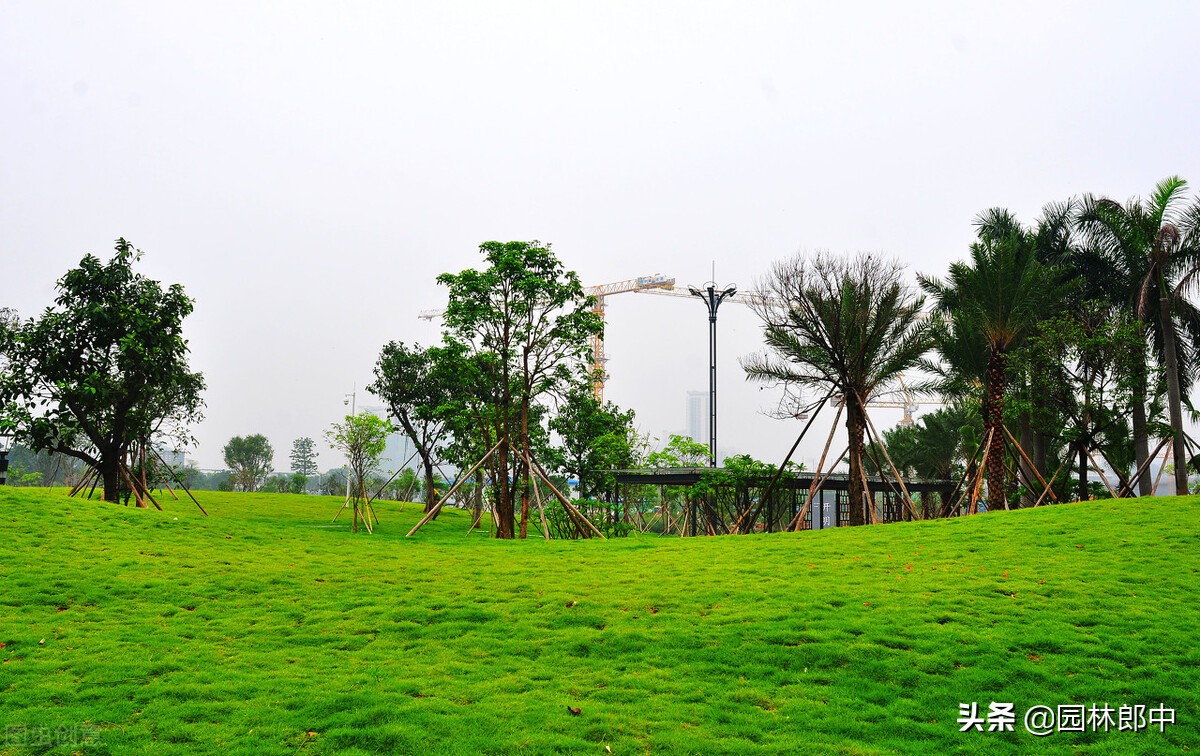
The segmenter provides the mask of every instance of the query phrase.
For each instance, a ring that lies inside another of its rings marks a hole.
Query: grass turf
[[[292,495],[199,493],[208,519],[189,502],[167,502],[163,513],[67,498],[63,491],[0,488],[0,729],[0,752],[301,754],[334,753],[619,753],[1160,753],[1199,749],[1200,502],[1189,498],[1095,502],[940,521],[805,533],[692,539],[644,536],[606,542],[503,542],[467,535],[467,513],[448,511],[411,540],[402,537],[421,514],[415,505],[380,504],[376,535],[351,535],[346,517],[330,528],[338,500]],[[1177,723],[1138,732],[1027,734],[1020,719],[1028,706],[1094,703],[1173,707]],[[958,732],[959,703],[1015,702],[1015,732]]]

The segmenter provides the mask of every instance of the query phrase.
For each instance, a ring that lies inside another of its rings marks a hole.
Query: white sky
[[[55,280],[89,251],[107,259],[119,235],[145,250],[141,271],[184,286],[197,305],[186,326],[194,367],[205,372],[207,411],[193,455],[204,467],[221,467],[221,448],[230,436],[261,432],[273,440],[278,468],[286,469],[292,439],[320,435],[343,412],[342,395],[359,386],[359,404],[379,404],[361,390],[385,341],[435,342],[439,329],[415,316],[445,302],[435,275],[479,265],[482,240],[541,239],[590,285],[662,272],[686,286],[711,278],[748,289],[774,259],[802,250],[881,251],[931,275],[965,255],[977,212],[1004,205],[1031,223],[1044,203],[1088,191],[1126,199],[1172,173],[1200,182],[1197,145],[1200,3],[990,3],[421,3],[5,2],[0,6],[0,304],[32,316],[51,302]],[[625,294],[608,301],[609,398],[636,411],[640,427],[654,435],[683,431],[686,390],[707,389],[707,320],[698,301]],[[773,398],[745,381],[736,358],[760,348],[759,328],[747,307],[726,304],[720,315],[720,446],[778,461],[800,427],[761,415]],[[800,456],[814,459],[825,434],[818,426]],[[876,425],[891,426],[900,412],[880,410]],[[323,470],[339,461],[326,449],[318,460]]]

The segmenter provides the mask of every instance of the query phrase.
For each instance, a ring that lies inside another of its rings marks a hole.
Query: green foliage
[[[231,473],[232,484],[240,490],[253,493],[269,476],[273,468],[273,450],[267,438],[261,434],[254,434],[245,437],[235,436],[223,447],[223,458]]]
[[[692,487],[695,496],[708,496],[726,488],[746,492],[753,488],[764,487],[777,470],[775,466],[753,459],[750,455],[743,454],[726,457],[721,468],[712,468],[702,471],[699,482]],[[785,470],[781,477],[793,475],[792,471]]]
[[[49,486],[74,484],[83,473],[85,466],[80,460],[66,455],[47,451],[35,452],[20,444],[14,444],[9,448],[7,457],[10,465],[8,475],[7,485],[44,485]],[[26,477],[32,473],[38,473],[33,477]]]
[[[1174,175],[1158,183],[1149,199],[1132,198],[1123,205],[1110,199],[1085,196],[1079,222],[1089,240],[1091,282],[1100,282],[1097,293],[1131,310],[1131,314],[1153,335],[1154,353],[1163,369],[1175,459],[1188,459],[1184,438],[1183,408],[1188,388],[1200,370],[1200,312],[1185,296],[1200,280],[1200,197],[1189,202],[1185,194],[1187,182]],[[1188,492],[1186,465],[1175,470],[1176,494]],[[1145,385],[1136,385],[1135,389],[1139,402],[1145,395]],[[1143,376],[1134,375],[1135,383],[1144,384]],[[1141,436],[1144,430],[1137,428],[1135,434]]]
[[[364,412],[354,415],[347,415],[342,423],[334,423],[326,433],[326,437],[332,447],[345,453],[350,470],[352,491],[358,496],[366,492],[366,482],[369,476],[378,470],[380,458],[385,450],[387,437],[394,430],[389,423],[371,412]]]
[[[303,437],[294,440],[290,457],[292,471],[303,476],[315,475],[318,471],[316,461],[317,455],[313,438]]]
[[[570,391],[554,416],[549,420],[549,428],[559,435],[561,445],[551,452],[552,467],[578,478],[580,497],[588,498],[607,495],[614,489],[614,479],[612,470],[634,468],[638,463],[638,436],[633,426],[634,414],[632,410],[623,411],[611,402],[601,403],[596,397],[590,385],[578,385]]]
[[[288,492],[295,494],[300,494],[305,493],[307,489],[308,477],[301,473],[297,472],[292,475],[288,482]]]
[[[178,284],[166,288],[132,270],[141,253],[119,238],[114,257],[106,264],[90,254],[58,281],[55,304],[40,316],[22,323],[10,317],[0,318],[0,431],[15,433],[17,440],[35,451],[48,450],[74,456],[103,473],[105,498],[114,502],[118,496],[118,461],[126,457],[134,444],[169,436],[182,445],[191,440],[186,425],[201,420],[203,377],[187,367],[188,345],[182,334],[182,321],[192,312],[193,303]]]
[[[710,450],[707,444],[701,443],[688,436],[683,436],[672,433],[663,449],[650,453],[646,459],[646,465],[653,469],[708,466],[711,462]]]
[[[897,426],[882,433],[889,454],[899,470],[909,476],[925,479],[952,480],[962,475],[968,458],[974,453],[982,437],[982,422],[977,406],[965,403],[957,403],[920,417],[915,423],[909,426]],[[880,460],[886,471],[886,461],[879,455]]]
[[[375,380],[367,389],[386,402],[390,416],[396,419],[407,436],[412,440],[425,472],[427,491],[435,491],[434,470],[444,440],[452,428],[459,426],[453,422],[455,414],[463,410],[457,403],[472,395],[476,389],[468,383],[473,374],[466,368],[462,346],[449,345],[444,348],[407,347],[403,342],[389,342],[383,349],[374,369]],[[428,512],[436,503],[436,496],[431,495],[426,502]]]

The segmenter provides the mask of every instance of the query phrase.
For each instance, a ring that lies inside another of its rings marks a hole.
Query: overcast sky
[[[194,366],[207,376],[206,415],[193,456],[204,467],[221,467],[221,447],[233,435],[265,433],[283,470],[293,438],[320,435],[344,411],[343,396],[357,387],[359,405],[380,403],[362,391],[383,343],[438,341],[438,327],[416,316],[445,302],[435,275],[480,265],[479,242],[542,239],[589,285],[663,272],[685,286],[709,280],[750,289],[772,260],[806,250],[883,252],[918,272],[938,275],[966,253],[977,213],[1001,205],[1031,223],[1044,203],[1089,191],[1125,200],[1173,173],[1200,183],[1198,3],[857,3],[545,2],[416,3],[2,2],[0,8],[0,302],[32,316],[51,303],[55,280],[90,251],[107,260],[119,235],[145,250],[141,271],[161,281],[182,283],[197,305],[186,325]],[[683,431],[686,391],[707,389],[707,322],[701,302],[626,293],[608,301],[609,398],[636,411],[640,428],[654,436]],[[720,446],[779,461],[800,427],[762,415],[775,397],[746,382],[737,359],[761,348],[760,329],[748,307],[727,303],[720,312]],[[825,436],[818,426],[801,456],[814,459]],[[899,411],[879,410],[876,425],[894,425]],[[339,461],[325,449],[318,460],[323,470]]]

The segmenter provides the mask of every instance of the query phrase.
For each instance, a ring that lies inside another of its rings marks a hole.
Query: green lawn
[[[0,552],[0,753],[492,753],[795,753],[1156,753],[1200,750],[1200,501],[1159,499],[1077,504],[943,521],[811,533],[688,539],[648,536],[603,542],[499,542],[467,534],[467,514],[450,510],[411,540],[403,536],[420,515],[416,505],[381,504],[377,533],[352,535],[346,517],[330,528],[338,500],[288,495],[200,493],[208,519],[189,502],[166,501],[164,513],[67,498],[64,491],[0,488],[0,513],[5,529]],[[1177,723],[1138,732],[1027,734],[1021,720],[1026,708],[1091,703],[1173,707]],[[1016,732],[958,732],[959,703],[1014,702]]]

